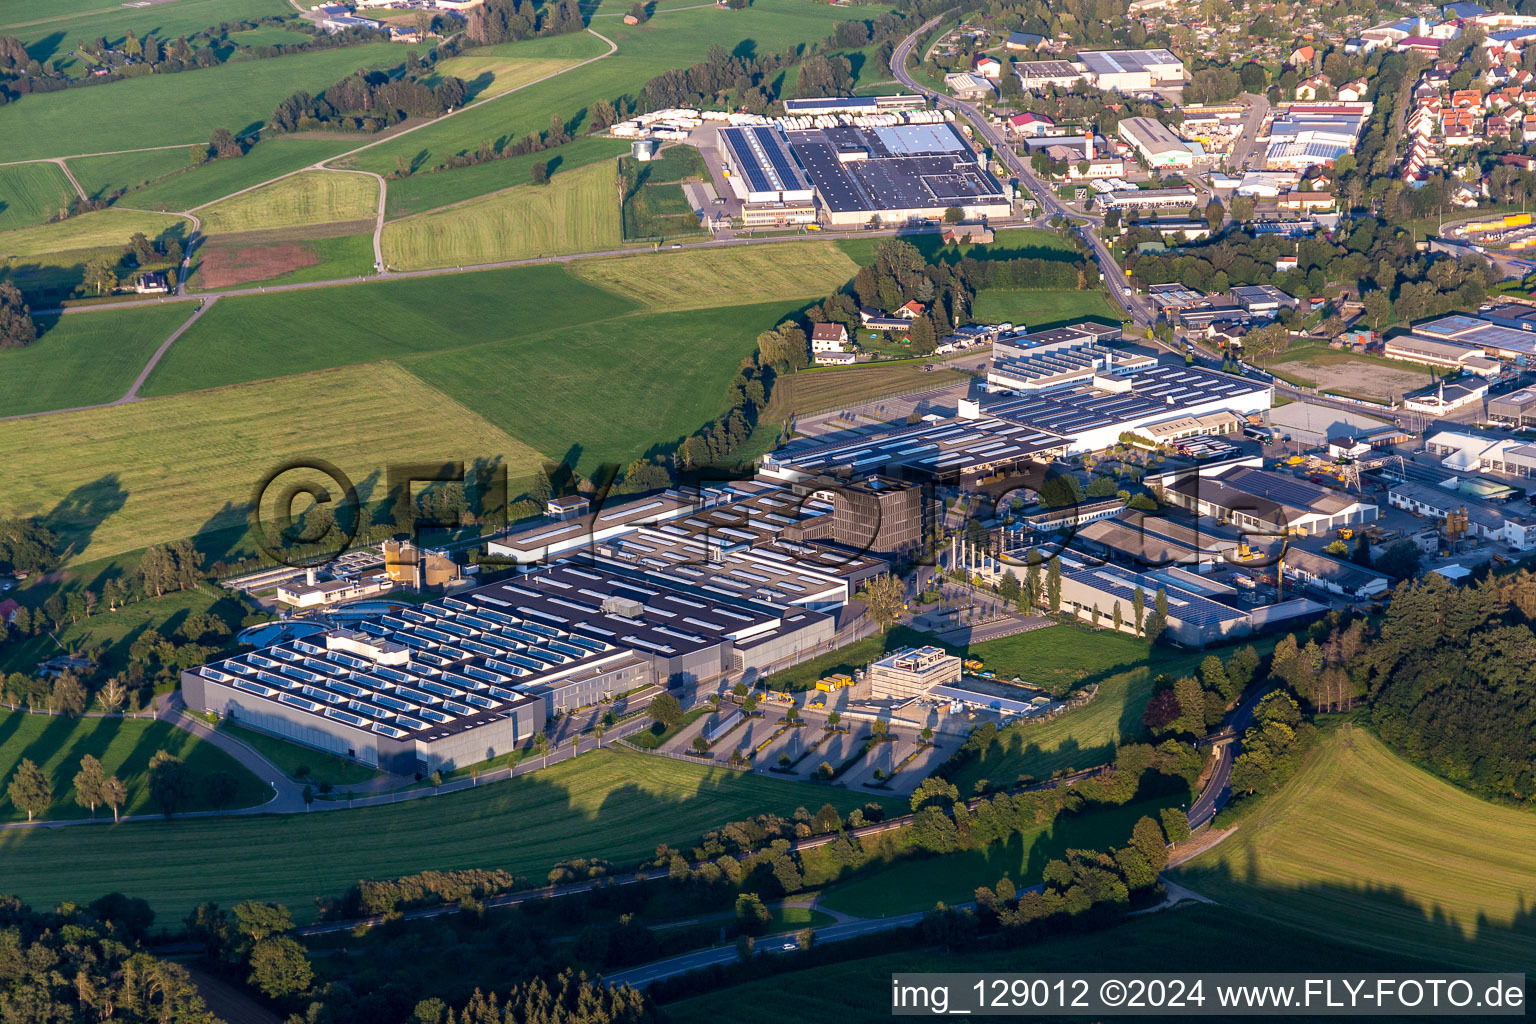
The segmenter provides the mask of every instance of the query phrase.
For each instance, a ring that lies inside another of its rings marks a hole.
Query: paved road
[[[1238,100],[1249,102],[1249,110],[1245,118],[1242,132],[1228,160],[1228,170],[1238,174],[1249,166],[1256,145],[1261,124],[1269,109],[1269,102],[1266,96],[1243,93]]]
[[[1239,750],[1239,743],[1234,739],[1217,750],[1217,762],[1205,789],[1189,808],[1188,816],[1191,828],[1197,828],[1210,822],[1230,798],[1230,777],[1233,761]],[[1239,736],[1251,725],[1254,710],[1259,701],[1271,691],[1274,687],[1262,687],[1238,706],[1228,717],[1224,732],[1229,731]]]
[[[1134,294],[1124,273],[1112,257],[1107,247],[1091,229],[1099,218],[1074,211],[1061,202],[1046,184],[1040,181],[998,130],[976,106],[923,86],[905,69],[906,61],[920,35],[930,29],[942,19],[942,15],[926,22],[899,44],[894,51],[890,62],[893,75],[907,88],[927,96],[940,106],[949,108],[967,119],[1004,164],[1033,194],[1045,215],[1070,218],[1078,223],[1077,230],[1088,246],[1112,295],[1137,323],[1148,324],[1155,320],[1156,312]]]

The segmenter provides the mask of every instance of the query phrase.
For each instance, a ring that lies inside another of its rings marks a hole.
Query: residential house
[[[1327,90],[1331,87],[1331,79],[1326,75],[1319,74],[1304,80],[1297,85],[1295,92],[1295,99],[1300,100],[1310,101],[1326,97]]]
[[[842,353],[849,342],[847,328],[839,323],[818,323],[813,326],[811,337],[811,350],[816,362],[821,362],[821,355]]]
[[[926,305],[915,300],[910,300],[895,311],[895,315],[907,320],[914,320],[923,315],[926,311]]]
[[[1340,86],[1337,93],[1337,97],[1340,101],[1349,102],[1357,102],[1367,100],[1368,84],[1366,80],[1362,78]]]
[[[164,272],[156,271],[141,274],[135,284],[135,291],[140,294],[167,294],[170,290],[168,275]]]

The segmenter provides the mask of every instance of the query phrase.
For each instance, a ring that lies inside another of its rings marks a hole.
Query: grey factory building
[[[558,564],[417,607],[402,607],[317,637],[291,641],[182,672],[183,694],[189,707],[399,774],[448,770],[500,756],[529,741],[550,717],[650,683],[707,683],[743,669],[757,668],[832,639],[835,618],[802,606],[777,605],[701,586],[666,585],[653,577],[624,575],[598,567]]]
[[[985,167],[985,157],[977,153],[952,124],[938,123],[869,127],[839,126],[787,132],[788,142],[815,191],[823,218],[833,225],[862,225],[874,217],[886,222],[941,218],[949,207],[958,207],[968,220],[1009,216],[1012,204],[1006,189]]]

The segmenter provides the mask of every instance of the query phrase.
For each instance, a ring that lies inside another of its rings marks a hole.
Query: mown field
[[[173,726],[149,719],[99,718],[68,718],[0,709],[0,777],[7,786],[20,760],[30,759],[49,776],[52,784],[52,806],[42,819],[73,819],[90,817],[90,809],[76,803],[73,782],[81,758],[87,754],[97,757],[108,775],[117,775],[127,788],[127,800],[120,813],[157,812],[159,808],[152,805],[146,779],[149,760],[160,749],[183,759],[196,781],[215,771],[226,772],[238,782],[234,797],[226,806],[243,807],[265,802],[273,794],[271,789],[223,751]],[[27,815],[7,798],[0,800],[0,821],[26,821]],[[190,811],[211,808],[205,794],[194,780],[193,794],[182,809]],[[112,811],[98,806],[96,815],[110,820]]]
[[[543,77],[606,52],[608,47],[594,35],[587,33],[572,33],[558,36],[538,38],[485,47],[473,47],[463,54],[440,62],[433,68],[440,77],[457,76],[466,82],[472,99],[487,98],[520,88]]]
[[[398,219],[528,183],[534,162],[543,162],[553,176],[595,163],[606,163],[631,150],[629,144],[619,140],[597,137],[577,139],[556,149],[500,159],[467,167],[430,173],[424,172],[389,181],[386,202],[386,214],[389,219]]]
[[[36,259],[62,253],[113,247],[126,247],[131,234],[142,232],[153,241],[169,233],[186,234],[187,223],[183,218],[162,214],[107,210],[82,214],[57,223],[36,225],[0,234],[0,257],[13,260]]]
[[[689,435],[726,409],[726,387],[742,361],[754,352],[756,336],[795,307],[782,303],[669,313],[651,313],[513,337],[506,341],[448,352],[436,352],[402,359],[402,365],[526,444],[556,459],[574,450],[582,473],[590,473],[600,461],[627,463],[655,445],[671,443]]]
[[[173,173],[187,169],[191,165],[187,147],[176,147],[95,157],[75,158],[68,161],[68,167],[91,199],[102,199],[115,190],[137,188]]]
[[[9,159],[62,156],[206,141],[213,128],[223,126],[239,134],[261,125],[280,101],[298,90],[318,93],[358,68],[387,68],[403,59],[404,48],[385,43],[330,50],[323,50],[264,60],[238,61],[207,69],[129,79],[97,87],[26,96],[0,109],[0,133],[7,137]],[[154,110],[153,117],[120,117],[123,110]],[[88,134],[65,127],[91,125]]]
[[[118,203],[122,206],[141,209],[184,211],[212,203],[242,189],[252,187],[363,144],[365,138],[311,138],[296,136],[264,140],[238,158],[217,159],[128,193]]]
[[[843,286],[856,274],[859,268],[832,244],[820,242],[792,242],[774,245],[757,245],[715,249],[691,249],[574,261],[568,265],[572,275],[658,309],[697,309],[801,298],[818,299]]]
[[[29,55],[38,61],[53,59],[63,68],[79,63],[66,55],[80,38],[105,37],[111,43],[119,43],[130,28],[139,38],[152,33],[166,43],[224,21],[290,14],[294,9],[282,0],[179,0],[137,9],[101,0],[7,0],[0,8],[0,34],[16,36],[27,44]]]
[[[721,823],[764,812],[788,814],[809,798],[803,785],[609,749],[593,752],[513,780],[487,784],[469,791],[379,807],[282,816],[231,817],[48,832],[31,830],[0,832],[0,889],[38,906],[64,899],[88,900],[108,891],[130,892],[149,901],[164,921],[176,922],[198,903],[209,899],[226,906],[250,898],[284,903],[300,921],[314,918],[314,898],[340,894],[359,879],[392,877],[429,869],[502,868],[540,884],[553,863],[571,857],[601,857],[623,865],[651,857],[658,842],[682,846]],[[814,794],[846,811],[867,801],[869,796],[828,789]]]
[[[1350,971],[1387,973],[1439,968],[1439,958],[1413,961],[1348,944],[1334,936],[1311,934],[1223,906],[1189,905],[1171,911],[1136,917],[1108,929],[1059,934],[1021,949],[987,947],[949,951],[936,948],[908,950],[839,963],[812,966],[664,1005],[669,1024],[712,1024],[727,1019],[736,1024],[778,1024],[785,1020],[830,1020],[845,1024],[886,1024],[891,1018],[891,977],[914,972],[1016,974],[1020,972],[1105,973],[1134,972],[1169,974],[1189,970],[1193,964],[1233,972],[1307,972]]]
[[[38,318],[39,339],[24,349],[0,350],[0,416],[6,416],[103,403],[122,397],[160,343],[194,312],[195,306],[185,302],[133,309],[107,310],[58,317]]]
[[[42,223],[57,215],[61,209],[67,209],[75,194],[63,172],[57,165],[49,162],[0,166],[0,232]]]
[[[1054,324],[1091,318],[1118,322],[1122,316],[1102,291],[1074,291],[1011,289],[985,289],[977,292],[972,311],[973,318],[981,322],[1009,322],[1035,330]]]
[[[0,423],[0,450],[6,451],[9,481],[0,515],[41,515],[68,543],[70,561],[85,561],[214,530],[237,529],[246,524],[251,493],[264,474],[290,459],[319,457],[337,465],[358,484],[363,500],[380,498],[372,486],[392,461],[433,461],[502,457],[515,480],[528,475],[536,453],[398,367],[385,363],[51,417]]]
[[[378,182],[371,177],[359,174],[316,170],[297,174],[201,209],[198,214],[206,234],[233,233],[371,219],[377,215],[379,196]]]
[[[861,364],[850,367],[830,367],[804,371],[777,379],[763,420],[776,428],[794,417],[843,408],[911,391],[948,386],[970,379],[967,372],[949,369],[924,371],[920,362],[900,362],[888,365],[880,363]]]
[[[434,212],[386,224],[382,239],[385,261],[392,269],[403,270],[469,265],[613,248],[621,244],[620,217],[612,171],[604,164],[596,164],[555,174],[546,186],[523,185],[504,192]]]
[[[257,295],[223,299],[168,351],[145,386],[144,395],[165,395],[426,352],[506,340],[576,324],[618,316],[635,309],[633,302],[574,279],[557,266],[539,266],[344,286],[274,295]]]
[[[1531,811],[1489,804],[1401,760],[1365,729],[1346,724],[1327,730],[1299,774],[1243,816],[1235,836],[1175,872],[1178,881],[1224,904],[1274,921],[1390,953],[1485,970],[1526,970],[1536,959],[1536,911],[1536,817]]]

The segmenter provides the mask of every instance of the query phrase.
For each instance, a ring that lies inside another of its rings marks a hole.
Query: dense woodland
[[[116,1021],[125,1024],[211,1024],[215,1020],[190,980],[185,968],[145,953],[139,945],[155,914],[142,901],[111,894],[87,906],[64,905],[52,913],[36,912],[13,897],[0,897],[0,1019],[10,1022]]]

